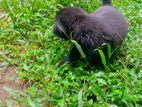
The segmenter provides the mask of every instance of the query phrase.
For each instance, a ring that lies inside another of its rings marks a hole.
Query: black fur
[[[86,55],[87,60],[89,61],[91,65],[99,65],[101,61],[100,60],[100,56],[97,51],[93,51],[97,48],[100,47],[102,47],[102,44],[106,43],[107,44],[111,44],[112,51],[119,45],[122,43],[126,36],[128,31],[128,26],[126,21],[123,15],[116,9],[112,6],[111,5],[111,1],[109,0],[103,0],[103,4],[100,8],[93,12],[94,13],[89,14],[85,11],[79,8],[74,7],[70,7],[62,9],[59,13],[57,13],[54,27],[53,31],[58,37],[63,38],[67,40],[69,39],[73,39],[78,42],[81,46],[83,50]],[[78,59],[80,56],[79,52],[76,48],[75,45],[71,50],[69,55],[65,59],[65,61],[73,62],[73,61]]]
[[[103,0],[102,3],[103,1],[103,5],[111,5],[111,0]]]

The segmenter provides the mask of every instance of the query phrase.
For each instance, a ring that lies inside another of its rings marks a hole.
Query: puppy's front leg
[[[80,54],[77,48],[74,46],[70,51],[69,55],[65,57],[63,62],[66,63],[67,62],[71,63],[74,62],[74,61],[79,59],[80,58]]]

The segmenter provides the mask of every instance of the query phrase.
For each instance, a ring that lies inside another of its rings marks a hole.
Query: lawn
[[[94,67],[88,70],[86,68],[87,61],[78,61],[75,67],[72,67],[68,64],[60,64],[65,55],[69,52],[69,47],[73,44],[69,41],[66,41],[55,36],[52,31],[54,23],[54,18],[56,14],[62,7],[71,6],[75,6],[80,7],[91,13],[101,5],[101,0],[0,0],[0,9],[8,15],[3,18],[0,18],[0,62],[2,62],[8,66],[14,66],[20,78],[25,80],[26,84],[30,84],[26,92],[21,93],[17,93],[13,90],[9,90],[12,98],[18,102],[18,106],[21,107],[23,104],[27,107],[78,107],[107,107],[111,106],[118,107],[142,107],[142,0],[113,0],[113,5],[121,11],[125,16],[129,24],[129,33],[122,46],[119,53],[116,58],[103,69],[98,69]],[[10,100],[9,98],[7,107],[10,107]]]

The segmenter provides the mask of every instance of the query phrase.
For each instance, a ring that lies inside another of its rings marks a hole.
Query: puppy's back
[[[104,28],[104,32],[105,30],[104,35],[106,31],[107,34],[108,33],[113,34],[112,41],[113,48],[114,48],[118,45],[122,43],[124,39],[127,35],[128,29],[128,25],[122,13],[120,12],[112,6],[108,4],[106,5],[104,5],[102,6],[94,12],[91,14],[95,17],[93,18],[98,18],[102,21],[100,22],[103,23],[111,30],[107,31],[105,29],[107,28]]]

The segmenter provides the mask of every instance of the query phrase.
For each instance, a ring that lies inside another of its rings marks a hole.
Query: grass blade
[[[110,60],[111,56],[111,45],[107,44],[107,49],[108,57]]]
[[[98,49],[97,49],[101,57],[102,63],[104,65],[106,65],[106,59],[104,54],[102,50]]]
[[[79,52],[83,58],[87,58],[86,57],[81,47],[75,40],[71,40],[72,43],[74,43]]]
[[[82,88],[78,94],[78,107],[83,107],[83,99],[82,98],[83,92]]]

